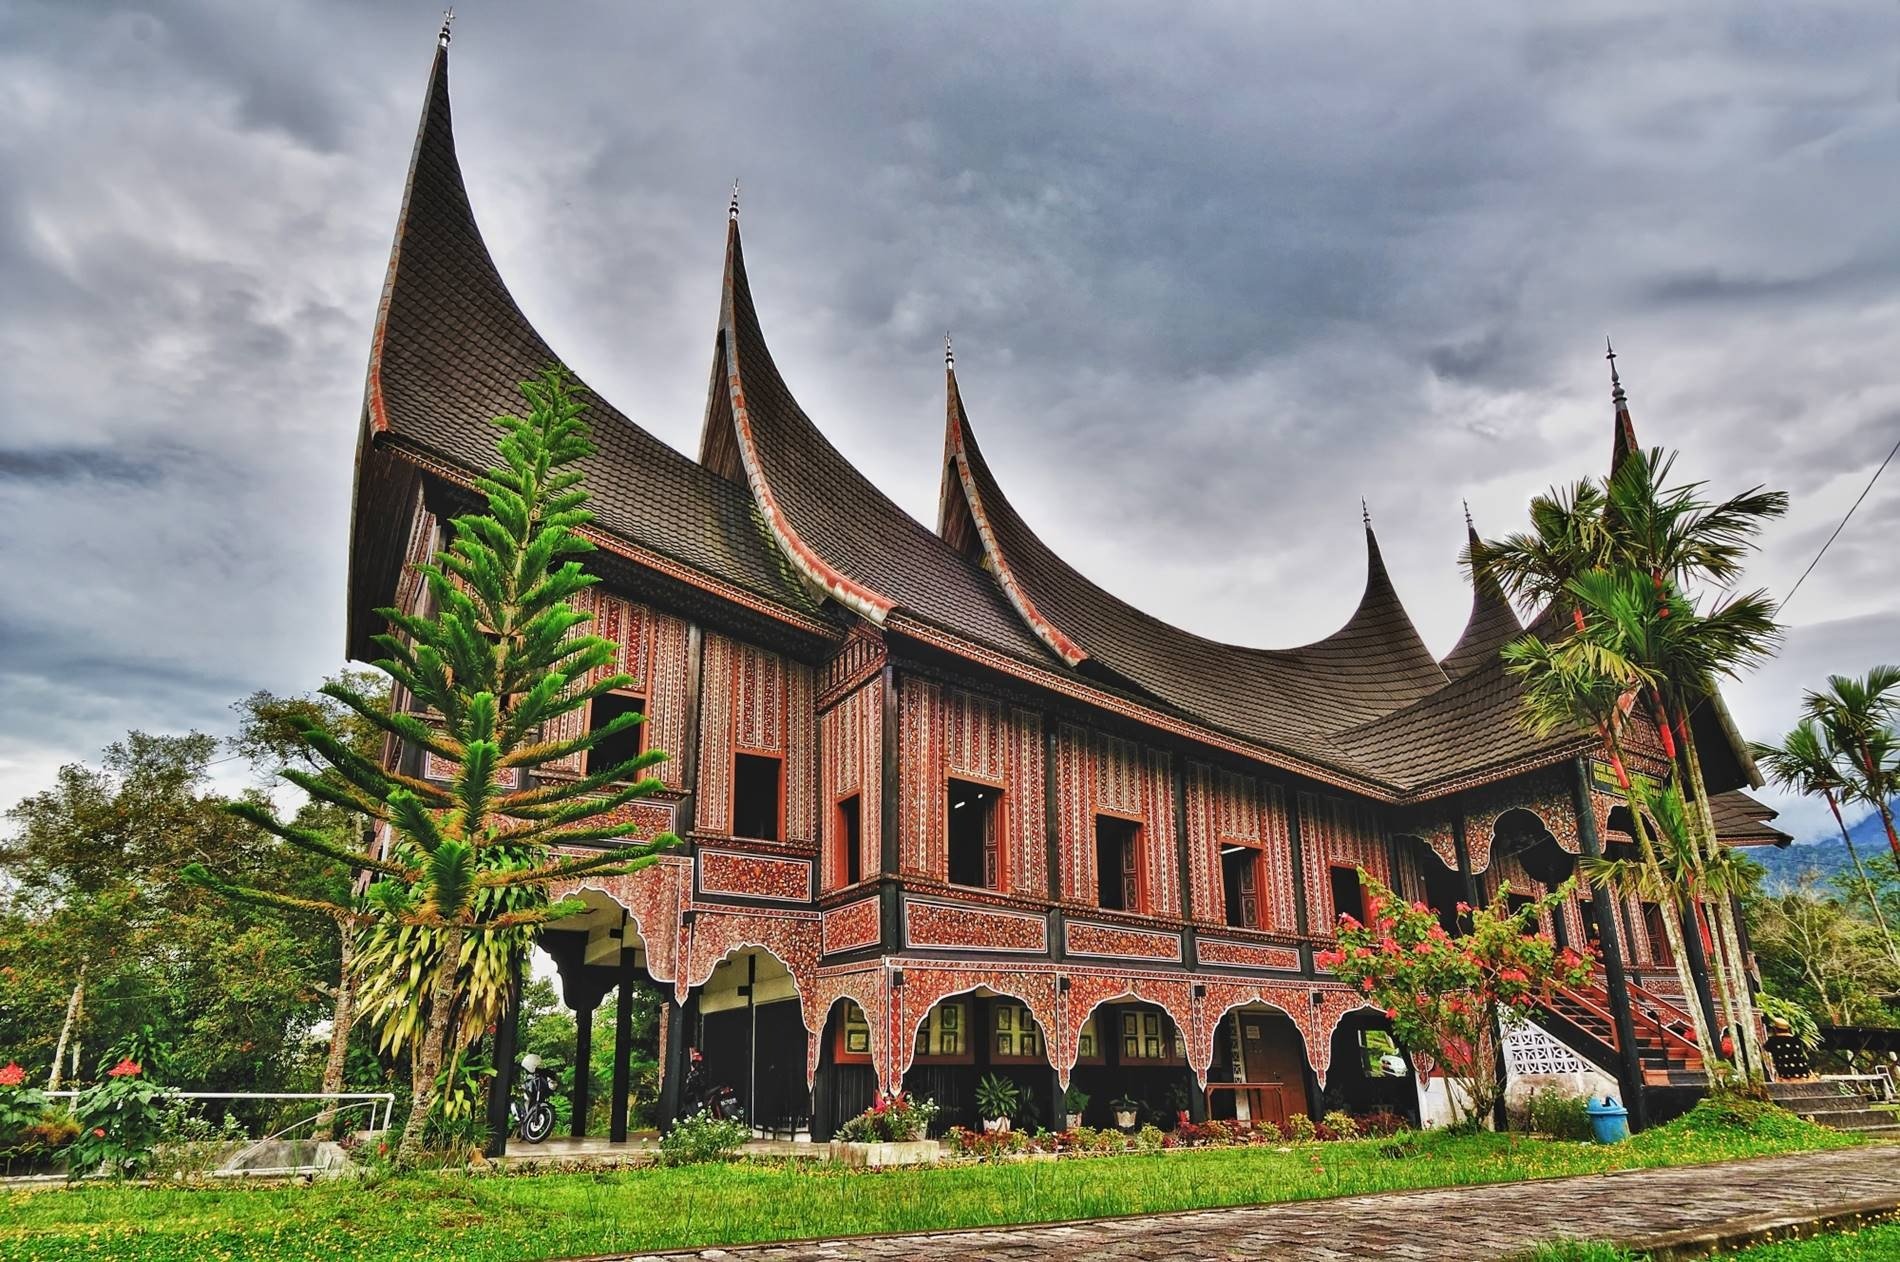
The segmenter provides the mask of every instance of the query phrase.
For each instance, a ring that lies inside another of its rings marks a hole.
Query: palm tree
[[[1852,782],[1840,765],[1846,754],[1830,745],[1822,729],[1811,718],[1803,720],[1787,733],[1779,746],[1757,743],[1750,746],[1753,758],[1769,779],[1781,787],[1804,796],[1820,796],[1830,808],[1860,882],[1890,958],[1900,967],[1900,956],[1880,902],[1839,807],[1842,796],[1855,791]]]
[[[1831,675],[1825,690],[1806,694],[1807,713],[1822,724],[1832,744],[1843,753],[1853,768],[1852,795],[1867,801],[1880,815],[1896,864],[1900,867],[1900,836],[1896,832],[1891,802],[1900,792],[1900,760],[1894,757],[1893,721],[1900,708],[1900,667],[1884,665],[1872,668],[1864,678]]]
[[[1594,880],[1605,880],[1620,892],[1635,891],[1680,910],[1682,888],[1666,871],[1650,837],[1646,790],[1628,769],[1622,735],[1631,699],[1652,681],[1642,665],[1577,635],[1552,643],[1533,633],[1511,642],[1501,652],[1509,670],[1525,683],[1520,703],[1523,723],[1539,736],[1562,730],[1594,730],[1607,752],[1630,813],[1640,863],[1634,868],[1616,862],[1592,864],[1586,869]],[[1664,915],[1664,932],[1685,997],[1695,993],[1679,915]],[[1712,1036],[1698,1004],[1689,1003],[1692,1030],[1712,1087],[1716,1081],[1718,1061]]]
[[[1572,581],[1571,592],[1586,621],[1575,639],[1593,641],[1644,666],[1644,694],[1664,751],[1693,805],[1684,818],[1697,851],[1683,871],[1688,886],[1699,890],[1688,903],[1699,919],[1706,914],[1712,927],[1714,977],[1726,1023],[1735,1031],[1752,1073],[1762,1063],[1747,980],[1746,959],[1731,899],[1701,900],[1713,890],[1709,873],[1723,862],[1689,713],[1717,695],[1717,680],[1769,655],[1780,638],[1772,597],[1762,591],[1721,597],[1708,610],[1699,610],[1679,592],[1673,578],[1658,579],[1628,569],[1589,572]]]
[[[1688,716],[1696,705],[1716,699],[1715,680],[1770,652],[1777,635],[1772,602],[1762,591],[1726,598],[1702,613],[1683,595],[1699,587],[1733,587],[1762,522],[1786,513],[1786,495],[1757,488],[1721,501],[1706,499],[1700,482],[1668,487],[1675,457],[1657,449],[1631,452],[1601,484],[1586,482],[1551,491],[1532,502],[1532,531],[1485,544],[1469,562],[1520,599],[1545,599],[1569,614],[1574,639],[1602,641],[1588,652],[1609,653],[1643,665],[1643,681],[1631,698],[1644,702],[1666,756],[1694,806],[1693,821],[1704,855],[1698,873],[1720,859],[1705,783]],[[1732,905],[1726,899],[1711,909],[1718,939],[1716,970],[1745,982],[1745,965]],[[1749,997],[1719,982],[1726,1007],[1737,1010],[1748,1062],[1759,1066]],[[1587,613],[1600,623],[1592,632]]]

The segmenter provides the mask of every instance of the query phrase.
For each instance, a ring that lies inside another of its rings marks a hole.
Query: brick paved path
[[[1323,1201],[1213,1210],[1069,1224],[703,1250],[626,1259],[726,1258],[736,1262],[881,1262],[896,1259],[967,1259],[971,1262],[1137,1259],[1258,1259],[1264,1262],[1324,1262],[1388,1258],[1416,1262],[1456,1262],[1503,1257],[1560,1234],[1608,1239],[1631,1244],[1683,1229],[1713,1227],[1732,1219],[1825,1212],[1825,1208],[1889,1194],[1900,1202],[1900,1147],[1876,1146],[1860,1149],[1769,1158],[1711,1166],[1624,1172],[1513,1184],[1361,1196]]]

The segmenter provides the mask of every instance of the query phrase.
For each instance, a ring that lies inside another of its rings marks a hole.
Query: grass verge
[[[1900,1224],[1889,1223],[1757,1246],[1718,1255],[1725,1262],[1889,1262],[1900,1257]],[[1595,1242],[1565,1242],[1548,1245],[1522,1256],[1517,1262],[1642,1262],[1642,1255]]]
[[[866,1173],[807,1163],[757,1163],[514,1177],[421,1174],[281,1187],[85,1186],[9,1195],[0,1204],[0,1259],[374,1259],[431,1258],[486,1262],[882,1232],[903,1232],[1145,1213],[1677,1165],[1854,1145],[1855,1140],[1764,1106],[1704,1103],[1689,1115],[1613,1148],[1504,1135],[1409,1134],[1393,1140],[1307,1145],[1285,1149],[1225,1148],[1036,1163],[942,1167]]]

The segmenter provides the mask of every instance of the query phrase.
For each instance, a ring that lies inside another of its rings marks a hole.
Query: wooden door
[[[1243,1081],[1254,1085],[1248,1092],[1251,1116],[1257,1121],[1270,1121],[1283,1128],[1293,1114],[1309,1115],[1304,1084],[1304,1062],[1295,1033],[1287,1027],[1286,1019],[1275,1015],[1241,1013],[1236,1015],[1241,1044]]]

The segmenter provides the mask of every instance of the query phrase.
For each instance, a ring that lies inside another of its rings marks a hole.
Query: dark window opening
[[[861,823],[861,806],[860,797],[854,794],[838,803],[840,845],[843,849],[841,866],[846,885],[855,884],[862,880]]]
[[[779,839],[781,804],[781,762],[780,758],[740,753],[735,756],[733,825],[734,835],[746,838],[775,841]]]
[[[1593,949],[1600,949],[1601,945],[1600,925],[1597,919],[1594,900],[1582,897],[1578,902],[1581,921],[1583,926],[1585,943]]]
[[[1222,847],[1221,860],[1226,923],[1231,927],[1262,928],[1259,906],[1259,876],[1261,864],[1259,850],[1242,844]]]
[[[607,771],[638,756],[642,751],[644,722],[627,727],[595,745],[588,751],[585,771],[589,775]],[[593,699],[590,704],[588,730],[597,733],[619,716],[631,713],[644,714],[644,698],[618,693],[607,693]]]
[[[1096,842],[1098,906],[1110,910],[1139,910],[1138,851],[1138,824],[1130,821],[1103,816],[1096,819]]]
[[[1664,911],[1660,905],[1646,902],[1641,905],[1643,923],[1653,958],[1658,965],[1674,965],[1674,956],[1663,921]]]
[[[1426,899],[1437,915],[1440,925],[1446,933],[1455,936],[1461,933],[1460,917],[1456,910],[1459,903],[1465,901],[1463,875],[1428,856],[1419,865],[1423,873]]]
[[[949,781],[947,790],[948,834],[948,881],[953,884],[981,888],[1000,889],[1000,869],[997,827],[997,803],[1001,795],[996,788],[953,779]]]
[[[1357,869],[1349,866],[1335,865],[1330,868],[1330,888],[1335,916],[1335,928],[1339,916],[1350,915],[1359,920],[1364,921],[1364,903],[1362,887]]]
[[[1507,895],[1506,908],[1508,914],[1515,915],[1532,904],[1535,900],[1527,895],[1513,892]],[[1530,918],[1520,931],[1527,936],[1534,935],[1540,931],[1540,925],[1536,918]]]

